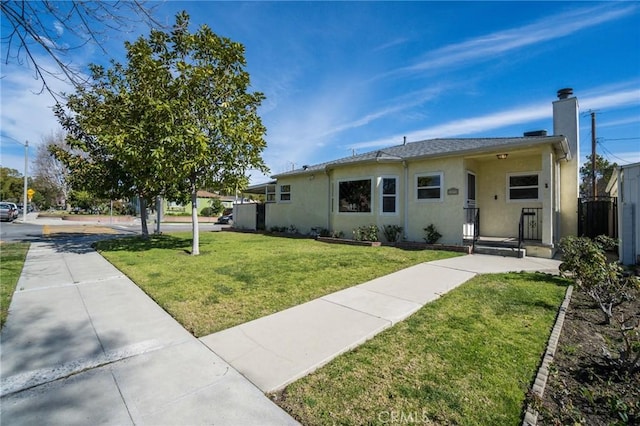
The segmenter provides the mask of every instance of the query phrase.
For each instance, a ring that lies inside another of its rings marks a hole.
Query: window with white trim
[[[339,181],[338,184],[339,212],[344,213],[370,213],[372,210],[372,186],[371,179],[362,179],[360,180]]]
[[[515,174],[507,174],[507,192],[509,201],[539,201],[539,173],[519,173]]]
[[[266,194],[265,192],[266,198],[266,202],[268,203],[272,203],[276,202],[276,186],[274,185],[267,185],[266,188]]]
[[[381,177],[381,214],[393,214],[397,213],[397,177]]]
[[[281,185],[280,188],[280,201],[283,202],[290,202],[291,200],[291,185]]]
[[[441,201],[443,197],[442,185],[443,179],[442,173],[430,173],[428,174],[421,174],[416,176],[416,196],[417,200],[434,201]]]

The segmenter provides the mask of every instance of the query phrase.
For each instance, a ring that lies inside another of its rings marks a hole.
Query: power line
[[[630,138],[598,138],[600,139],[608,141],[616,141],[633,140],[640,140],[640,137],[634,137]]]
[[[620,161],[625,164],[630,164],[630,161],[617,156],[614,154],[604,146],[601,142],[597,142],[604,152],[607,153],[609,157],[612,157]]]

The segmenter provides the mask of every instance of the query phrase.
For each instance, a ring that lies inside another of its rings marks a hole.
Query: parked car
[[[4,203],[8,204],[12,207],[13,211],[13,219],[17,219],[19,216],[20,210],[16,204],[12,202],[2,201],[2,203]]]
[[[12,203],[1,202],[0,205],[0,220],[3,221],[8,221],[10,222],[14,220],[17,216],[17,209],[14,208]]]
[[[217,222],[217,224],[232,224],[233,222],[233,214],[228,214],[230,215],[224,215],[219,218]]]

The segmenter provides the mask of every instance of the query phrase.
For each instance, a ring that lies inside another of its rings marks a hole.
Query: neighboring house
[[[211,206],[211,200],[216,199],[220,200],[225,209],[231,209],[236,199],[232,196],[224,196],[206,191],[200,189],[197,193],[197,210],[199,215],[203,208]],[[192,203],[190,202],[183,205],[179,203],[165,201],[164,206],[165,214],[186,214],[191,215],[192,211]]]
[[[613,174],[607,186],[607,191],[611,197],[617,197],[618,215],[619,258],[622,263],[627,265],[640,263],[640,163],[619,166]]]
[[[523,137],[499,138],[459,138],[426,140],[404,144],[311,166],[273,176],[278,184],[264,186],[275,193],[265,195],[275,201],[266,203],[266,229],[276,226],[295,226],[301,233],[311,233],[320,229],[341,232],[349,238],[354,228],[366,225],[397,225],[403,228],[403,238],[408,241],[423,241],[425,227],[433,223],[442,236],[439,242],[447,244],[463,244],[466,237],[477,235],[518,239],[521,220],[525,239],[537,240],[536,256],[553,257],[558,240],[565,235],[577,235],[579,108],[571,88],[558,91],[558,99],[553,104],[553,136],[547,136],[546,131],[530,132]]]

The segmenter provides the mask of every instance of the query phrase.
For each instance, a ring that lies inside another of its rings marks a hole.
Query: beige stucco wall
[[[560,203],[559,210],[560,220],[559,227],[560,237],[572,235],[577,235],[578,222],[577,209],[577,202],[579,194],[579,189],[578,176],[580,156],[579,142],[580,138],[579,129],[579,113],[578,100],[574,97],[553,102],[554,122],[554,135],[562,135],[566,137],[568,142],[572,158],[568,161],[562,161],[560,164]]]
[[[402,195],[404,191],[404,166],[399,162],[390,163],[369,163],[334,169],[330,171],[331,181],[331,205],[330,230],[337,232],[343,232],[345,237],[352,238],[353,229],[362,226],[373,224],[378,226],[381,230],[379,237],[383,239],[382,229],[384,225],[396,225],[403,226],[404,208]],[[338,211],[338,186],[340,181],[360,179],[372,179],[372,204],[370,213],[347,213]],[[382,177],[397,177],[397,190],[398,197],[396,213],[388,213],[382,214],[381,210],[382,200],[381,191]]]
[[[510,150],[507,160],[497,160],[495,153],[433,159],[416,160],[407,163],[393,162],[368,163],[337,167],[327,172],[313,175],[307,174],[279,178],[276,197],[279,202],[267,204],[267,227],[295,225],[301,233],[310,233],[312,228],[326,228],[335,232],[342,232],[347,239],[352,237],[354,228],[375,223],[381,230],[384,225],[398,225],[404,227],[404,237],[409,241],[423,241],[425,227],[432,223],[443,236],[439,242],[446,244],[462,244],[467,194],[467,171],[476,174],[476,205],[480,210],[480,231],[482,236],[507,237],[517,237],[519,219],[523,207],[543,208],[540,219],[545,227],[542,237],[544,243],[551,244],[557,240],[554,221],[558,207],[557,185],[554,185],[557,157],[551,145]],[[338,212],[338,195],[339,181],[371,179],[373,188],[371,212],[361,213]],[[539,187],[539,201],[509,201],[507,195],[509,173],[540,172]],[[418,175],[442,173],[441,200],[418,200],[416,187]],[[380,185],[383,177],[396,177],[398,200],[396,214],[381,214],[382,197]],[[280,185],[291,185],[291,202],[280,202]],[[378,235],[383,240],[383,232]]]
[[[486,161],[477,161],[477,205],[480,209],[481,222],[480,231],[482,235],[500,237],[517,237],[520,215],[523,207],[542,207],[542,202],[528,201],[508,201],[507,187],[508,183],[507,177],[509,173],[542,172],[541,154],[535,154],[520,156],[513,154],[504,160],[493,159]],[[543,196],[544,183],[547,179],[541,175],[539,183],[541,187],[539,195]]]
[[[466,174],[462,157],[444,158],[418,161],[410,163],[408,169],[409,188],[407,201],[408,209],[407,238],[411,241],[423,241],[425,227],[432,223],[443,237],[437,242],[447,244],[462,244],[462,230],[464,218],[465,190],[465,184]],[[442,173],[441,190],[442,200],[417,200],[417,176],[428,173]]]
[[[248,203],[246,204],[234,204],[233,220],[233,224],[234,228],[246,230],[256,230],[256,217],[257,203]]]
[[[279,178],[276,190],[276,203],[266,203],[266,220],[265,224],[267,231],[275,226],[288,228],[293,224],[301,234],[307,234],[311,232],[311,228],[329,228],[328,219],[328,176],[324,173],[308,174]],[[284,185],[290,185],[291,193],[291,201],[280,201],[280,188]]]

